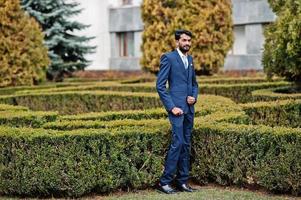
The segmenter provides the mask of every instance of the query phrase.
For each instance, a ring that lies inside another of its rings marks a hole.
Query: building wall
[[[141,36],[143,29],[143,23],[141,17],[140,7],[142,0],[132,0],[131,5],[122,5],[123,0],[75,0],[82,4],[85,9],[79,17],[80,20],[86,24],[91,24],[90,28],[84,34],[97,36],[97,38],[93,40],[92,44],[98,46],[96,53],[89,57],[93,62],[89,69],[105,69],[128,70],[140,70],[139,59],[141,55],[140,47],[141,43]],[[234,44],[225,61],[224,70],[230,70],[237,69],[241,70],[248,69],[262,69],[261,60],[262,49],[264,41],[263,30],[264,25],[275,20],[275,16],[269,7],[267,0],[232,0],[233,4],[234,35],[235,39]],[[126,34],[130,37],[133,44],[130,45],[123,41]],[[128,47],[122,54],[120,48],[121,44]]]
[[[234,39],[235,37],[233,48],[229,53],[225,61],[224,70],[248,70],[252,69],[257,70],[262,70],[263,68],[261,63],[263,48],[264,41],[264,37],[263,33],[264,25],[271,22],[275,20],[275,15],[270,8],[268,2],[265,0],[232,0],[233,4],[233,10],[234,32]]]
[[[109,31],[109,7],[113,4],[117,5],[117,3],[112,0],[111,1],[105,0],[69,0],[78,2],[83,10],[78,16],[75,16],[75,19],[82,23],[90,26],[88,29],[82,30],[79,34],[87,36],[94,36],[96,39],[91,40],[89,44],[93,46],[97,46],[95,53],[87,56],[88,60],[92,61],[91,65],[86,69],[91,70],[103,70],[108,69],[109,63],[109,57],[111,57],[110,47],[111,45]]]

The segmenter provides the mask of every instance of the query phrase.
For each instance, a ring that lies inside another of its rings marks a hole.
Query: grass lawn
[[[193,187],[198,189],[198,191],[191,193],[186,193],[180,192],[176,194],[170,195],[163,194],[158,192],[154,190],[149,190],[139,191],[135,193],[122,193],[118,194],[114,193],[108,196],[100,196],[86,197],[86,199],[111,200],[117,199],[124,200],[184,200],[301,200],[301,197],[296,197],[281,195],[277,195],[269,194],[265,192],[253,191],[242,189],[232,188],[227,188],[211,186],[205,186],[201,187]]]
[[[295,197],[284,195],[278,195],[270,194],[266,192],[258,191],[252,191],[245,189],[240,189],[231,187],[209,186],[195,186],[193,187],[199,190],[193,193],[188,193],[180,192],[176,194],[171,195],[167,195],[156,191],[157,190],[143,190],[135,192],[122,192],[114,193],[105,196],[101,195],[95,195],[97,194],[92,195],[84,196],[78,199],[93,200],[116,200],[114,199],[123,200],[301,200],[301,197]],[[15,200],[21,198],[15,197],[0,196],[0,200],[9,200],[7,199]],[[44,200],[56,199],[57,200],[64,198],[45,198]],[[36,198],[23,198],[21,199],[31,200]]]

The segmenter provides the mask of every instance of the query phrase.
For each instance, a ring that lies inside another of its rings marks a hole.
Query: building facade
[[[97,46],[96,54],[90,55],[89,59],[93,62],[88,69],[95,70],[140,70],[139,60],[141,56],[140,48],[142,40],[143,23],[141,17],[141,13],[140,6],[143,0],[91,0],[87,1],[81,0],[73,0],[80,3],[84,9],[81,15],[77,19],[86,24],[90,24],[91,27],[82,33],[97,37],[90,43]],[[234,38],[234,43],[233,47],[229,52],[226,58],[225,63],[224,70],[262,70],[261,62],[264,40],[263,32],[266,25],[277,18],[270,8],[267,0],[232,0],[233,6]]]

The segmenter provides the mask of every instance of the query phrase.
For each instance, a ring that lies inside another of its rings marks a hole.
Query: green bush
[[[240,103],[256,101],[258,99],[254,98],[253,99],[252,91],[260,89],[268,88],[272,88],[281,86],[285,86],[290,85],[289,83],[285,82],[274,82],[276,83],[270,82],[267,82],[263,83],[256,83],[236,84],[204,84],[199,86],[200,88],[200,93],[203,94],[211,94],[218,95],[231,98],[233,100]]]
[[[288,81],[293,81],[301,88],[301,69],[300,71],[301,62],[300,58],[301,52],[301,46],[300,42],[301,38],[301,6],[300,1],[293,0],[279,1],[270,1],[275,11],[278,16],[275,22],[269,25],[265,32],[266,41],[264,46],[263,59],[264,70],[270,78],[274,75],[285,77]]]
[[[86,91],[74,92],[56,92],[44,94],[35,93],[31,94],[18,95],[0,96],[0,101],[1,103],[26,106],[33,110],[44,110],[42,111],[52,110],[57,111],[62,114],[73,114],[78,113],[89,112],[117,110],[132,110],[152,108],[161,107],[161,103],[159,99],[156,94],[146,93],[128,93],[96,91]]]
[[[267,102],[260,102],[244,104],[240,105],[248,116],[250,116],[252,123],[257,124],[262,124],[270,126],[276,126],[297,127],[301,127],[301,99],[297,100],[286,100]]]
[[[33,85],[45,79],[45,72],[50,60],[47,55],[47,50],[43,43],[43,35],[39,27],[38,23],[27,15],[25,13],[21,8],[19,4],[19,0],[0,0],[0,62],[1,63],[0,72],[1,77],[0,82],[0,87],[22,85]]]
[[[156,122],[150,128],[137,126],[120,129],[82,129],[75,131],[55,131],[39,129],[0,127],[0,150],[5,153],[0,155],[2,166],[0,170],[0,193],[5,194],[32,195],[53,195],[57,194],[76,197],[92,191],[101,192],[108,192],[120,188],[127,189],[151,187],[160,176],[165,153],[169,140],[169,126],[167,122],[160,123]],[[279,128],[273,128],[262,126],[238,125],[222,123],[196,123],[193,135],[192,175],[200,184],[213,181],[223,185],[235,184],[240,185],[248,184],[261,186],[273,191],[291,192],[299,195],[301,187],[300,176],[301,168],[300,157],[301,133],[300,129]]]
[[[87,129],[90,128],[106,128],[134,126],[153,127],[154,125],[157,126],[161,124],[167,124],[168,126],[167,114],[164,109],[160,108],[161,109],[154,109],[131,111],[108,112],[96,113],[89,113],[77,115],[62,116],[59,121],[54,122],[50,122],[43,125],[43,128],[47,129],[66,130],[82,129],[83,128]],[[203,95],[198,98],[199,99],[196,105],[196,111],[195,115],[197,123],[210,122],[225,122],[246,123],[249,119],[234,102],[226,98],[217,96],[209,95]]]
[[[222,185],[250,185],[263,187],[274,192],[283,192],[290,193],[297,195],[301,193],[301,130],[282,127],[277,127],[273,128],[264,126],[238,125],[222,123],[216,124],[217,123],[209,124],[196,124],[195,131],[193,135],[192,143],[193,154],[192,175],[197,182],[202,183],[215,182]]]
[[[268,88],[272,88],[292,85],[287,82],[282,81],[280,82],[272,82],[250,83],[228,84],[219,84],[199,83],[200,87],[200,94],[211,94],[228,97],[237,102],[248,102],[256,100],[252,96],[252,91],[260,89]],[[47,93],[60,92],[90,90],[88,91],[99,90],[108,91],[131,92],[141,92],[146,93],[144,92],[157,93],[155,88],[154,83],[132,84],[125,84],[101,83],[99,84],[95,84],[82,86],[72,87],[55,88],[51,89],[43,89],[34,91],[28,90],[23,91],[19,91],[18,94],[28,94],[41,93],[39,94]]]
[[[5,110],[7,111],[0,111],[0,125],[3,125],[15,127],[20,127],[24,126],[31,127],[39,127],[45,123],[47,122],[51,122],[56,120],[58,115],[56,112],[37,112],[18,110],[9,110],[11,111]]]
[[[5,152],[0,155],[1,166],[0,171],[0,194],[36,196],[44,196],[48,195],[77,197],[91,191],[102,192],[109,192],[121,188],[125,189],[130,188],[144,188],[152,185],[159,178],[164,158],[164,152],[167,147],[168,141],[168,128],[161,127],[161,129],[154,128],[148,129],[135,127],[130,129],[116,130],[97,130],[89,129],[70,132],[63,132],[38,129],[21,129],[5,127],[0,127],[0,151]]]
[[[298,93],[290,94],[276,92],[280,90],[285,90],[291,88],[289,87],[281,87],[279,88],[275,87],[277,88],[272,88],[259,90],[255,90],[252,92],[252,96],[255,101],[269,101],[276,100],[293,99],[300,99],[301,97],[301,93]]]
[[[211,77],[205,76],[207,77],[198,77],[197,80],[199,83],[200,84],[232,84],[251,83],[255,83],[272,82],[279,82],[283,81],[283,80],[279,78],[275,78],[268,80],[267,78],[259,77]]]
[[[153,73],[157,73],[159,70],[159,61],[162,54],[175,48],[174,33],[175,29],[187,29],[193,32],[193,42],[191,50],[193,52],[196,74],[205,73],[212,73],[217,72],[219,68],[223,66],[225,58],[233,43],[231,1],[229,0],[224,1],[218,0],[205,1],[193,0],[188,1],[152,0],[145,0],[142,4],[142,17],[144,24],[144,31],[142,37],[142,44],[141,48],[143,53],[141,60],[141,64],[143,68]]]
[[[76,83],[69,85],[55,85],[51,88],[20,89],[7,95],[0,95],[0,102],[9,104],[0,104],[0,174],[0,194],[41,197],[46,196],[60,196],[77,197],[90,192],[102,193],[120,190],[141,189],[153,186],[161,175],[165,155],[170,139],[170,127],[166,112],[163,108],[156,93],[144,92],[154,90],[152,83],[136,84],[88,83],[84,85]],[[288,86],[288,82],[236,84],[227,85],[221,82],[214,84],[200,84],[201,93],[195,106],[196,110],[195,127],[193,131],[192,157],[192,177],[199,183],[215,182],[224,185],[252,186],[265,188],[271,191],[291,193],[297,195],[301,193],[301,132],[300,128],[276,127],[281,125],[296,127],[300,124],[300,99],[274,102],[261,102],[245,104],[238,104],[226,97],[202,94],[207,93],[227,95],[238,101],[251,101],[264,99],[256,95],[250,99],[252,91],[263,88],[276,87],[268,92],[279,91],[279,86]],[[13,105],[23,105],[35,110],[55,110],[72,115],[59,115],[54,112],[39,112],[31,111],[27,108]],[[114,88],[116,92],[106,91],[95,91],[99,88]],[[275,127],[259,126],[260,120],[265,121],[267,125]],[[300,94],[293,94],[294,98],[300,98]],[[121,90],[140,91],[136,93]],[[275,93],[275,98],[279,99],[279,95]],[[82,113],[77,116],[72,113]],[[282,94],[287,98],[293,97]]]
[[[26,107],[20,106],[16,106],[5,104],[0,104],[0,111],[26,111],[29,109]]]

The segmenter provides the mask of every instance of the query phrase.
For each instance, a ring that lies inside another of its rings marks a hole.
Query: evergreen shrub
[[[43,43],[43,35],[38,24],[34,19],[29,17],[21,8],[19,4],[19,0],[1,0],[0,3],[0,65],[0,87],[8,86],[29,85],[37,84],[45,79],[45,73],[46,69],[49,64],[49,59],[47,55],[47,50]]]
[[[266,102],[260,102],[244,104],[240,105],[248,116],[251,118],[252,123],[257,124],[262,124],[270,126],[276,126],[297,127],[301,128],[301,98],[296,100],[282,100]]]

